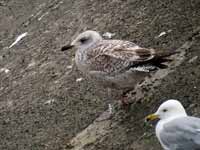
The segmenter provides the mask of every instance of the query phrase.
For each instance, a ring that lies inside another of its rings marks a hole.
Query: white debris
[[[17,43],[29,33],[26,32],[22,34],[17,37],[16,40],[8,47],[10,48],[17,44]]]
[[[76,82],[80,82],[84,79],[82,78],[78,78],[77,77]]]
[[[170,29],[166,32],[168,33],[172,32],[172,29]]]
[[[158,38],[162,36],[167,34],[168,33],[172,32],[172,30],[170,29],[165,32],[165,31],[162,32],[157,36],[154,38]]]
[[[45,16],[49,14],[49,12],[47,12],[45,13],[38,18],[38,22],[39,21]]]
[[[68,65],[67,68],[68,69],[72,69],[72,65]]]
[[[35,18],[40,15],[42,11],[41,10],[37,12],[36,15],[34,15]]]
[[[157,36],[155,37],[158,38],[164,35],[166,35],[166,32],[162,32]]]
[[[10,70],[6,68],[2,68],[1,67],[0,72],[3,72],[8,73]]]
[[[49,99],[51,100],[47,100],[44,104],[51,104],[55,102],[55,99]]]
[[[110,114],[111,113],[112,114],[113,113],[113,109],[111,104],[108,104],[108,109]]]
[[[52,9],[54,9],[58,8],[60,4],[63,4],[63,1],[60,1],[59,3],[55,5]]]
[[[36,63],[34,61],[32,62],[29,64],[28,63],[28,68],[35,66]]]
[[[135,24],[138,25],[142,23],[142,21],[138,22]]]
[[[107,32],[102,35],[102,36],[107,38],[110,39],[114,36],[115,36],[115,33],[113,33]]]
[[[192,58],[187,62],[192,63],[198,59],[198,56],[195,56]]]
[[[57,80],[53,82],[56,84],[60,82]]]

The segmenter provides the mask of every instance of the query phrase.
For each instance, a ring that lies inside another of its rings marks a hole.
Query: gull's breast
[[[88,72],[88,65],[86,64],[87,60],[86,55],[84,53],[80,52],[77,51],[75,55],[75,61],[76,65],[81,72],[86,73]]]

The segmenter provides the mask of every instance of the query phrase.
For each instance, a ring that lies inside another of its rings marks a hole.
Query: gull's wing
[[[200,150],[200,120],[199,118],[191,117],[184,117],[182,118],[176,119],[164,125],[164,127],[160,134],[160,139],[164,145],[170,149],[171,150]]]
[[[135,44],[131,42],[118,40],[103,40],[94,46],[90,48],[88,55],[90,65],[90,69],[92,70],[105,72],[107,73],[120,72],[131,68],[131,67],[143,65],[147,62],[149,63],[150,62],[156,58],[164,58],[165,56],[160,53],[156,53],[154,49],[148,49],[142,48]]]

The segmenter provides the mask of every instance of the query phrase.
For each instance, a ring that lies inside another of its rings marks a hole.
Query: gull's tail
[[[173,60],[169,58],[169,57],[178,53],[180,53],[179,51],[175,51],[171,52],[167,51],[168,52],[156,52],[154,58],[150,60],[146,63],[152,64],[152,65],[157,67],[161,69],[164,69],[168,67],[166,64],[163,63],[170,62]]]

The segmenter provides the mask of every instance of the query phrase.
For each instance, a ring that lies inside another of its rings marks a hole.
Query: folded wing
[[[135,44],[131,42],[118,40],[113,40],[108,42],[105,40],[91,48],[92,52],[89,57],[90,67],[91,70],[100,71],[108,73],[111,73],[122,72],[134,67],[138,67],[148,65],[159,67],[160,65],[160,69],[162,67],[162,63],[168,61],[167,57],[173,54],[171,53],[167,52],[157,52],[153,49],[150,49],[142,48]]]
[[[160,137],[163,144],[171,150],[200,150],[200,131],[199,133],[200,125],[200,120],[199,118],[191,117],[186,117],[178,119],[177,119],[168,123],[169,124],[164,125],[164,129],[163,130],[160,134]]]

